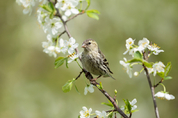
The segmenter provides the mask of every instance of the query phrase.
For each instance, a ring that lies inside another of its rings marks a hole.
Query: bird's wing
[[[107,60],[105,57],[105,56],[100,50],[99,48],[98,51],[101,57],[102,61],[102,62],[106,67],[108,71],[112,74],[114,73],[110,70],[108,61]]]

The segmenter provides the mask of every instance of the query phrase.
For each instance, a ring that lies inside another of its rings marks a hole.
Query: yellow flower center
[[[133,43],[130,41],[129,44],[130,45]]]
[[[67,56],[69,57],[67,58],[72,57],[75,55],[75,52],[73,53]]]
[[[89,110],[85,111],[84,116],[87,117],[89,116],[89,111],[87,111]]]
[[[159,48],[161,47],[157,46],[158,45],[154,43],[154,44],[151,46],[155,48]]]

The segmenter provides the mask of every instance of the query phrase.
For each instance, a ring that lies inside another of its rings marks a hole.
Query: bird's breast
[[[81,57],[82,61],[82,64],[84,69],[85,69],[89,72],[95,75],[103,75],[103,72],[100,67],[100,58],[98,54],[94,52],[90,53],[89,52],[87,53],[83,52],[82,55],[82,59]]]

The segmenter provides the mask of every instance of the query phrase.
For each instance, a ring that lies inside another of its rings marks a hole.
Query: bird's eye
[[[90,45],[92,43],[90,42],[87,44]]]

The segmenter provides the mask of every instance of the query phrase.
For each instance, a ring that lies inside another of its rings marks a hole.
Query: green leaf
[[[167,76],[170,71],[172,66],[171,63],[172,62],[168,62],[165,68],[165,74],[164,72],[165,76]]]
[[[55,68],[57,68],[62,65],[67,58],[66,56],[66,58],[62,57],[58,57],[55,61]]]
[[[93,9],[92,10],[88,10],[85,12],[92,13],[99,14],[101,13],[97,10]]]
[[[52,2],[49,2],[48,4],[49,8],[53,11],[55,10],[54,6]]]
[[[139,111],[137,108],[136,110],[132,110],[131,112],[133,113]]]
[[[113,116],[113,112],[109,112],[108,117],[108,118],[112,118]]]
[[[128,62],[126,63],[138,62],[142,62],[142,60],[141,59],[137,59],[135,58],[131,60],[126,61]]]
[[[72,87],[74,80],[75,79],[71,80],[67,80],[69,81],[64,85],[62,87],[63,92],[65,93],[70,91]]]
[[[134,58],[139,59],[141,59],[142,61],[143,57],[142,54],[138,51],[137,50],[134,54]]]
[[[165,79],[163,80],[169,80],[173,78],[171,76],[167,76],[163,78]]]
[[[99,20],[99,18],[97,14],[93,13],[91,13],[87,12],[88,17],[98,20]]]
[[[40,7],[44,9],[49,12],[50,12],[50,18],[53,18],[55,11],[55,10],[54,6],[52,2],[50,2],[46,5],[41,5]]]
[[[54,15],[53,14],[51,11],[50,15],[50,19],[52,19]]]
[[[132,107],[129,101],[128,100],[127,98],[127,104],[126,104],[129,112],[131,112]]]
[[[51,12],[52,11],[48,5],[42,4],[44,5],[40,5],[40,7],[49,12]]]
[[[101,104],[104,105],[108,106],[113,107],[113,105],[109,103],[102,102]]]
[[[68,69],[68,57],[66,60],[66,66]]]
[[[87,4],[87,6],[85,10],[87,10],[89,8],[90,4],[90,0],[86,0]]]
[[[104,105],[108,106],[113,107],[113,104],[108,100],[109,103],[102,102],[101,104]]]
[[[148,61],[143,61],[143,63],[146,67],[151,68],[152,68],[152,64],[147,62]]]
[[[102,90],[103,88],[101,81],[99,85],[97,83],[97,87]]]
[[[80,95],[80,91],[79,93],[77,86],[75,84],[75,89]]]
[[[156,73],[162,78],[166,77],[164,76],[164,72],[159,72],[161,73]]]

